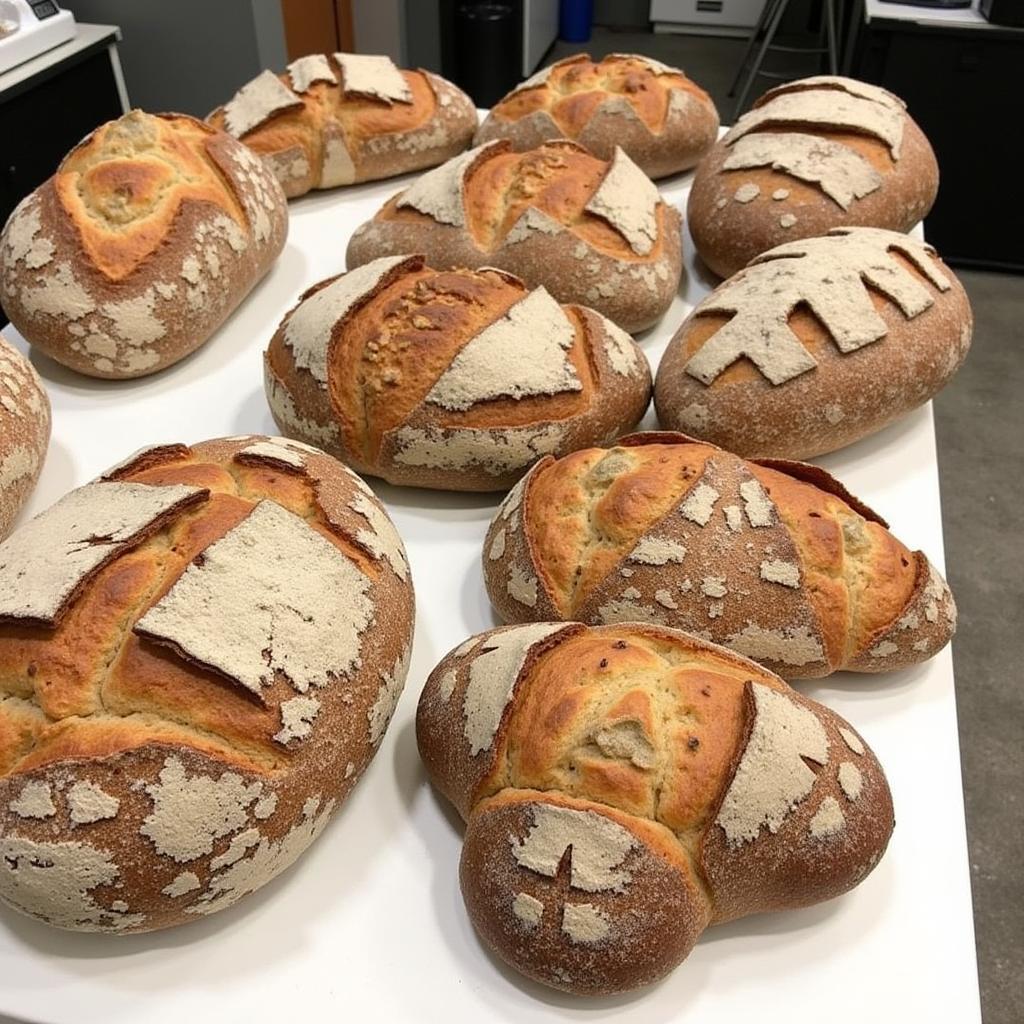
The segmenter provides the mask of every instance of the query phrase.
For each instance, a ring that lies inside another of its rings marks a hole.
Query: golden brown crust
[[[934,396],[958,370],[970,346],[973,320],[969,301],[961,283],[929,247],[896,233],[876,231],[869,242],[875,254],[868,262],[860,259],[868,238],[864,229],[840,230],[824,238],[790,244],[765,253],[703,300],[675,333],[659,365],[655,398],[660,423],[669,428],[678,428],[747,457],[771,456],[801,459],[832,451],[877,431]],[[808,356],[806,367],[774,383],[769,375],[783,364],[779,355],[765,359],[762,369],[735,344],[736,359],[708,382],[701,377],[693,358],[709,344],[724,344],[726,327],[756,344],[766,322],[777,323],[786,333],[782,342],[798,345]],[[863,333],[856,348],[840,349],[851,306],[878,320]],[[778,300],[779,274],[811,262],[816,266],[790,293],[798,304]],[[902,249],[923,261],[929,277]]]
[[[611,449],[582,450],[560,460],[544,459],[496,514],[485,540],[483,560],[486,587],[496,609],[506,621],[521,622],[555,618],[588,622],[646,621],[679,628],[739,651],[787,677],[819,677],[841,670],[877,672],[919,663],[948,642],[955,626],[955,608],[949,588],[920,552],[913,553],[890,534],[881,520],[818,468],[778,461],[750,462],[708,444],[666,433],[628,436]]]
[[[630,332],[650,326],[662,316],[677,291],[681,270],[681,219],[677,210],[662,200],[653,185],[620,150],[610,163],[598,159],[567,139],[546,143],[524,153],[514,153],[507,141],[500,140],[475,149],[425,176],[391,200],[350,238],[346,262],[351,269],[382,256],[421,251],[430,265],[440,268],[495,266],[521,277],[528,287],[545,286],[558,301],[589,306]],[[607,182],[611,196],[596,213],[595,201]],[[641,220],[646,224],[642,231],[634,228]]]
[[[578,54],[558,62],[522,84],[493,106],[474,138],[475,145],[501,138],[509,139],[518,151],[531,149],[550,139],[571,138],[602,159],[610,159],[619,145],[649,177],[656,179],[693,168],[716,140],[720,119],[709,95],[680,71],[636,54],[612,54],[595,63],[587,54]]]
[[[747,140],[796,135],[838,146],[824,164],[834,166],[836,158],[856,162],[858,173],[877,174],[876,186],[858,198],[841,193],[850,174],[844,171],[839,190],[843,204],[830,197],[819,184],[781,166],[795,158],[792,145],[783,146],[783,155],[757,166],[725,168],[739,141],[729,135],[716,143],[698,167],[688,201],[687,218],[695,246],[707,266],[722,278],[731,276],[763,252],[790,240],[821,235],[838,226],[867,226],[907,232],[930,211],[938,189],[938,167],[930,143],[896,98],[890,97],[894,108],[899,107],[902,136],[897,159],[883,138],[836,123],[829,125],[827,112],[820,121],[775,121],[763,124],[744,136]],[[803,83],[796,82],[769,92],[757,102],[752,114],[786,89],[791,96]],[[842,89],[827,87],[803,90],[817,93],[827,104],[830,97],[848,96]],[[856,94],[851,96],[854,102],[862,102]],[[821,77],[804,82],[821,82]]]
[[[861,882],[885,850],[894,820],[886,780],[872,752],[844,721],[753,662],[674,630],[634,623],[594,628],[555,623],[499,628],[472,638],[444,658],[427,679],[417,711],[417,742],[431,781],[455,804],[467,822],[460,874],[467,911],[483,940],[513,967],[546,984],[582,995],[638,988],[662,976],[684,959],[706,925],[756,912],[802,906],[830,898]]]
[[[518,278],[497,269],[436,271],[416,256],[381,259],[312,287],[283,319],[264,358],[268,397],[276,422],[285,433],[322,446],[361,472],[381,476],[392,483],[460,490],[507,490],[537,458],[546,453],[563,453],[607,439],[635,425],[648,407],[651,374],[643,354],[628,336],[595,312],[576,306],[560,307],[542,288],[530,292]]]
[[[29,361],[0,335],[0,540],[8,534],[17,515],[33,490],[42,468],[49,442],[51,423],[50,403],[40,378]]]
[[[81,573],[69,606],[52,626],[22,619],[4,576],[31,556],[37,581],[53,578],[31,535],[16,534],[0,550],[0,598],[8,614],[0,633],[0,900],[65,929],[140,931],[180,924],[233,903],[287,867],[317,835],[360,776],[381,739],[404,683],[413,626],[413,594],[401,542],[380,505],[359,479],[326,454],[284,439],[249,436],[192,445],[165,445],[139,453],[77,493],[77,522],[97,522],[95,542],[115,545],[104,564]],[[196,488],[172,515],[131,536],[116,517],[135,500],[153,501],[169,488]],[[308,600],[272,562],[271,548],[308,554]],[[71,536],[57,505],[42,521],[55,546]],[[54,874],[36,877],[40,861],[53,861]],[[48,596],[42,583],[31,592],[40,600]]]
[[[469,96],[444,78],[424,70],[397,70],[409,91],[409,102],[348,91],[342,85],[343,75],[335,55],[313,55],[302,60],[326,60],[330,78],[316,80],[302,91],[288,71],[275,77],[296,98],[292,105],[267,116],[251,130],[231,132],[263,157],[290,199],[308,191],[385,178],[434,166],[467,148],[477,125],[477,112]],[[223,106],[210,113],[207,120],[216,127],[230,132]]]
[[[171,365],[205,342],[267,271],[283,247],[287,228],[287,206],[278,183],[248,148],[202,122],[179,114],[153,115],[134,111],[97,129],[66,156],[56,174],[21,202],[0,235],[0,293],[10,319],[28,341],[61,363],[90,376],[110,378],[138,377]]]

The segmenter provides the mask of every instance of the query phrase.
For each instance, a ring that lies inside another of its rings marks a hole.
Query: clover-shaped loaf
[[[450,653],[432,672],[420,697],[416,738],[430,778],[468,821],[459,875],[467,910],[481,937],[500,957],[535,980],[579,994],[612,993],[653,982],[685,959],[705,927],[753,913],[806,906],[837,896],[861,882],[883,853],[894,825],[890,791],[876,758],[853,729],[831,710],[793,691],[781,679],[747,659],[675,630],[632,623],[593,628],[574,623],[539,623],[495,629],[472,638]]]

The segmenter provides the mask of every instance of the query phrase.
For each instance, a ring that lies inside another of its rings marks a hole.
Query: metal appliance
[[[60,8],[56,0],[0,0],[0,74],[5,72],[73,38],[77,32],[72,12]]]

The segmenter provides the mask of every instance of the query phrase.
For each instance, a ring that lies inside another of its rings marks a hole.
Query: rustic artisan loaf
[[[837,226],[867,226],[907,232],[930,211],[938,189],[938,169],[932,148],[897,96],[876,86],[837,76],[818,76],[785,84],[766,92],[711,150],[697,169],[686,213],[695,246],[706,264],[716,273],[727,278],[766,250],[791,240],[822,235]]]
[[[497,629],[469,639],[434,669],[420,699],[417,720],[418,745],[430,778],[468,821],[459,875],[469,916],[484,941],[511,965],[538,981],[579,994],[611,993],[644,985],[664,975],[686,957],[705,927],[750,914],[805,906],[835,897],[857,885],[879,861],[893,829],[893,807],[885,778],[874,755],[849,724],[825,707],[793,691],[778,677],[744,658],[677,631],[636,623],[590,628],[574,623],[541,623]]]
[[[471,491],[508,490],[535,459],[546,454],[562,454],[608,439],[636,425],[650,402],[651,376],[646,360],[629,336],[599,314],[579,306],[560,306],[542,287],[529,291],[518,278],[496,269],[435,271],[419,255],[382,258],[311,287],[283,320],[265,356],[265,388],[275,420],[283,432],[321,446],[361,472],[381,476],[393,483]]]
[[[20,203],[0,235],[0,295],[12,323],[30,343],[70,368],[95,377],[126,378],[152,373],[178,361],[205,342],[266,273],[285,243],[288,207],[277,181],[247,147],[198,120],[179,114],[152,115],[136,110],[97,129],[66,156],[55,174]]]
[[[347,255],[349,269],[386,255],[424,253],[428,264],[440,268],[496,266],[519,276],[529,287],[544,286],[559,302],[586,304],[631,332],[649,326],[662,316],[677,291],[681,270],[681,215],[663,200],[651,180],[618,148],[610,161],[602,161],[567,139],[546,143],[525,153],[515,153],[507,140],[484,144],[419,177],[410,187],[395,196],[350,238]]]
[[[411,172],[440,163],[469,146],[478,121],[472,100],[452,83],[430,72],[398,69],[388,57],[338,53],[309,55],[293,61],[281,76],[267,70],[240,89],[230,101],[209,115],[210,123],[238,138],[262,156],[290,198],[314,189],[324,189]]]
[[[947,643],[955,628],[956,609],[947,585],[921,552],[912,552],[888,532],[885,522],[821,469],[804,463],[775,460],[752,462],[680,434],[648,433],[621,438],[613,448],[578,451],[560,460],[543,458],[503,501],[489,529],[482,556],[490,601],[506,621],[576,620],[596,624],[640,620],[678,628],[730,648],[787,677],[821,677],[840,670],[876,673],[925,661]]]
[[[718,138],[719,117],[710,96],[679,70],[638,54],[612,54],[595,63],[586,53],[564,59],[534,74],[491,108],[475,137],[476,144],[502,138],[509,139],[517,150],[528,150],[550,139],[567,138],[577,142],[602,159],[612,159],[617,145],[651,178],[658,178],[693,168]]]
[[[146,449],[90,484],[73,491],[0,545],[0,901],[53,925],[76,930],[143,931],[184,923],[232,904],[288,867],[316,837],[355,784],[380,743],[404,683],[413,629],[413,591],[402,544],[383,508],[359,479],[330,456],[294,441],[254,436]]]
[[[868,228],[837,228],[826,237],[786,243],[761,256],[702,301],[674,335],[659,365],[655,395],[660,425],[693,435],[745,456],[805,458],[837,449],[877,430],[931,398],[948,382],[964,360],[971,341],[972,315],[966,291],[930,247],[903,234]]]
[[[7,535],[18,513],[36,485],[45,457],[50,437],[51,419],[49,399],[35,370],[21,354],[0,335],[0,539]]]

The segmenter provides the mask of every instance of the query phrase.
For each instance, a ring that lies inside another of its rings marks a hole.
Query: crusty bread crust
[[[548,140],[569,137],[602,159],[610,159],[619,146],[653,180],[693,168],[718,138],[719,118],[711,97],[680,70],[635,54],[612,54],[595,63],[586,53],[562,59],[520,85],[492,107],[475,136],[474,145],[505,137],[520,151],[529,150]]]
[[[0,540],[8,534],[18,513],[34,489],[43,465],[50,437],[51,415],[49,399],[41,381],[33,366],[0,335]]]
[[[437,177],[437,205],[445,211],[434,217],[408,204],[408,196],[426,180],[426,175],[405,192],[396,195],[349,239],[346,264],[351,269],[380,257],[419,252],[436,268],[496,266],[521,278],[529,288],[544,285],[559,302],[587,305],[631,333],[649,327],[663,315],[677,291],[682,270],[680,213],[654,192],[651,214],[652,230],[647,251],[639,253],[612,220],[587,209],[616,165],[625,167],[628,159],[622,152],[612,163],[601,161],[567,139],[548,143],[518,155],[504,139],[462,155],[461,175],[455,175],[452,162],[429,173]],[[642,199],[632,185],[619,196],[624,206]],[[638,170],[641,186],[654,187]]]
[[[738,139],[729,135],[715,143],[697,169],[688,201],[687,218],[693,241],[704,263],[723,279],[736,273],[755,257],[787,241],[826,234],[834,226],[866,226],[906,232],[926,216],[935,201],[939,179],[938,165],[928,140],[908,114],[900,112],[901,142],[896,159],[890,146],[876,136],[841,125],[795,121],[764,124]],[[788,143],[774,163],[728,169],[724,166],[741,143],[781,136],[789,140],[795,135],[826,145],[836,144],[835,153],[825,158],[815,156],[813,162],[829,167],[839,157],[858,161],[858,166],[879,176],[872,190],[858,197],[844,198],[846,208],[826,193],[819,183],[803,178],[782,166],[794,158]],[[825,98],[847,96],[841,87],[804,84],[821,82],[821,77],[793,83],[768,92],[755,105],[751,115],[785,90],[812,91]],[[827,79],[828,83],[846,83],[848,79]]]
[[[360,472],[383,477],[391,483],[468,491],[507,490],[537,458],[600,443],[636,425],[648,406],[651,385],[648,363],[631,338],[597,313],[579,306],[560,307],[542,288],[531,291],[515,276],[495,269],[435,271],[419,255],[379,260],[311,287],[285,317],[272,338],[264,361],[268,399],[278,427],[285,433],[327,449]]]
[[[960,368],[970,346],[973,322],[969,300],[960,282],[930,247],[895,232],[871,231],[872,258],[863,262],[855,249],[866,229],[835,229],[827,238],[791,243],[765,253],[702,301],[675,333],[659,365],[654,395],[660,424],[667,428],[680,430],[747,457],[809,458],[841,448],[886,426],[936,395]],[[721,330],[734,321],[733,338],[750,340],[754,356],[767,324],[779,324],[785,343],[791,340],[809,353],[808,367],[791,376],[780,366],[785,344],[763,359],[763,370],[749,356],[739,356],[706,383],[690,361],[706,344],[726,339]],[[779,302],[781,275],[801,266],[811,267],[805,289],[788,290],[797,303]],[[868,327],[852,345],[847,335],[852,308],[863,310],[857,328]]]
[[[609,994],[639,987],[660,978],[685,958],[706,926],[753,913],[807,906],[850,890],[870,872],[884,851],[893,827],[892,799],[883,773],[871,750],[844,720],[747,659],[678,631],[634,622],[600,627],[553,623],[499,628],[471,638],[447,655],[430,675],[419,699],[416,727],[418,746],[432,783],[453,802],[467,823],[460,874],[467,911],[482,939],[507,963],[540,982],[581,995]]]
[[[483,563],[486,586],[493,605],[506,621],[576,620],[595,624],[642,620],[682,629],[745,654],[787,678],[822,677],[839,670],[877,672],[910,666],[929,658],[948,642],[956,626],[956,609],[948,587],[922,553],[910,551],[887,531],[885,523],[819,468],[770,460],[749,462],[716,447],[676,433],[628,435],[611,448],[578,451],[560,460],[542,459],[498,510],[485,540]]]
[[[174,363],[206,342],[270,267],[285,244],[288,208],[277,181],[247,147],[200,121],[180,114],[151,115],[136,110],[97,129],[68,154],[55,174],[17,206],[0,237],[0,292],[10,320],[28,341],[59,362],[89,376],[119,379],[150,374]]]
[[[250,130],[235,135],[263,157],[290,199],[314,189],[325,189],[347,184],[380,179],[436,166],[465,149],[470,143],[478,121],[472,98],[449,81],[427,70],[396,70],[407,86],[409,101],[389,99],[344,89],[342,71],[335,55],[315,55],[301,59],[326,61],[330,78],[316,79],[300,90],[288,70],[275,77],[295,99],[294,104],[268,116]],[[206,118],[213,126],[235,134],[225,116],[225,107],[219,107]]]
[[[318,834],[358,780],[379,744],[402,689],[412,639],[413,591],[401,542],[380,504],[357,477],[331,457],[294,441],[250,436],[145,450],[67,497],[0,547],[0,901],[37,918],[68,929],[134,932],[181,924],[230,905],[288,867]],[[51,551],[64,545],[70,553],[56,566]],[[288,557],[303,559],[300,585]],[[82,566],[95,544],[103,558]],[[30,584],[11,584],[19,566]]]

